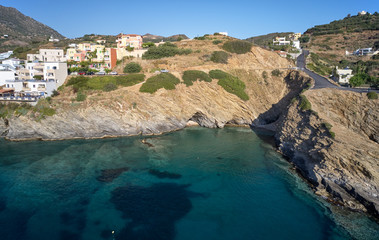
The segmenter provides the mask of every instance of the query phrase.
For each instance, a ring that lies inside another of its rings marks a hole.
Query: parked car
[[[166,69],[161,69],[160,72],[163,73],[168,73],[170,71]]]
[[[96,72],[95,75],[105,75],[107,73],[103,72]]]
[[[77,74],[81,75],[85,75],[87,73],[83,72],[80,72]]]
[[[78,72],[71,72],[70,75],[78,75]]]
[[[113,75],[118,75],[118,73],[116,72],[111,72],[108,74]]]
[[[94,75],[94,72],[87,72],[87,75]]]

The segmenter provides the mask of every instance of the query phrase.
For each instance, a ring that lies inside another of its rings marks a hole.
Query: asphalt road
[[[373,91],[379,93],[379,90],[363,89],[344,87],[338,86],[333,84],[326,79],[326,78],[319,75],[307,69],[306,68],[306,64],[305,60],[307,55],[309,54],[309,50],[303,50],[303,52],[297,59],[297,67],[301,70],[303,71],[312,78],[314,79],[315,84],[313,88],[311,89],[331,88],[349,91],[358,92],[362,93],[363,92]]]

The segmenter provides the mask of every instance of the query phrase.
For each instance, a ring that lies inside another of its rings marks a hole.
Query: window
[[[52,69],[56,70],[58,68],[55,66],[54,65]]]
[[[35,85],[33,85],[33,88],[35,88]]]

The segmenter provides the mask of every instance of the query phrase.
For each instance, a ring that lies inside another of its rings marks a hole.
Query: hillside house
[[[142,48],[143,39],[142,36],[135,34],[122,34],[122,33],[117,36],[118,37],[116,41],[117,43],[117,48],[124,48],[129,47],[133,48],[137,50]]]
[[[291,42],[286,40],[286,37],[275,37],[277,38],[273,39],[273,44],[276,45],[290,45]]]
[[[373,52],[372,48],[364,48],[362,49],[358,49],[352,54],[359,56],[367,55],[372,54],[373,54]]]
[[[295,41],[299,40],[299,38],[303,35],[300,33],[293,33],[295,34],[290,34],[289,37],[290,40]]]
[[[349,84],[349,82],[350,78],[354,76],[352,73],[352,69],[347,68],[343,69],[338,69],[340,68],[336,67],[335,75],[334,76],[334,80],[340,84],[344,84],[343,85]]]

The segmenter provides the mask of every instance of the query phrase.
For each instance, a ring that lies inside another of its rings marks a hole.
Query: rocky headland
[[[57,110],[55,114],[37,121],[28,115],[15,115],[0,120],[0,135],[9,140],[27,140],[31,139],[52,140],[79,138],[97,138],[121,136],[160,134],[181,129],[189,125],[197,124],[209,128],[221,128],[228,124],[249,126],[268,129],[276,132],[275,136],[279,151],[289,158],[299,171],[314,187],[316,193],[337,203],[352,209],[366,211],[378,217],[379,203],[379,150],[378,146],[379,132],[379,100],[369,100],[365,94],[329,89],[308,90],[302,93],[303,89],[308,88],[313,80],[298,71],[286,70],[292,63],[272,52],[255,47],[247,54],[231,54],[228,64],[218,64],[203,60],[204,56],[220,48],[205,42],[186,41],[178,44],[182,46],[201,49],[201,53],[152,61],[140,61],[145,70],[156,67],[168,69],[180,79],[184,70],[201,70],[207,72],[213,69],[220,69],[236,76],[245,83],[249,100],[245,101],[226,91],[215,80],[211,82],[197,81],[191,87],[181,83],[173,90],[160,89],[153,94],[140,92],[141,83],[130,87],[123,87],[111,92],[87,91],[88,98],[82,102],[74,102],[75,94],[70,87],[66,87],[59,96],[53,98],[51,105]],[[302,109],[300,93],[304,95],[312,107],[306,110]],[[281,75],[276,76],[270,73],[276,69],[281,69]],[[146,71],[147,78],[153,73]]]

